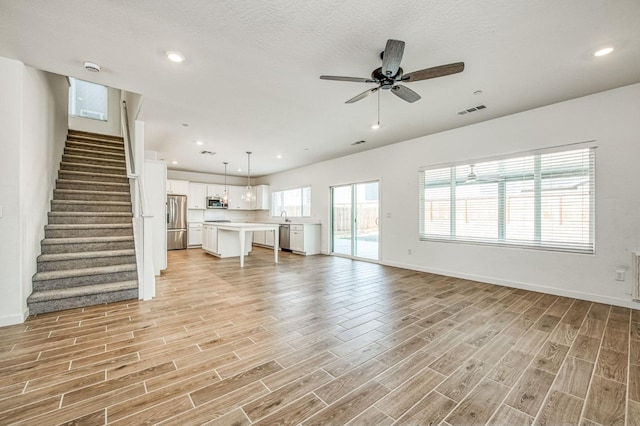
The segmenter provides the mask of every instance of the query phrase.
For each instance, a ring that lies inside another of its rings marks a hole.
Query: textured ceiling
[[[145,121],[146,149],[157,151],[160,158],[180,162],[169,168],[222,174],[224,161],[228,161],[231,174],[246,167],[246,151],[252,151],[252,175],[264,175],[605,90],[640,81],[640,0],[532,0],[438,1],[433,0],[361,1],[328,0],[304,2],[298,0],[254,1],[64,0],[0,0],[0,56],[14,58],[39,69],[90,80],[144,95],[140,118]],[[463,60],[466,66],[464,73],[406,84],[423,98],[412,105],[385,91],[380,96],[381,128],[375,132],[370,127],[377,119],[377,96],[371,96],[349,106],[343,102],[374,85],[319,80],[321,74],[366,77],[380,65],[379,55],[389,37],[406,41],[402,68],[407,72]],[[182,65],[169,62],[163,54],[167,50],[179,50],[187,59]],[[593,50],[611,44],[617,49],[609,57],[593,58]],[[81,67],[85,59],[102,65],[100,74],[89,73]],[[456,112],[483,103],[487,109],[461,116]],[[202,149],[217,152],[215,156],[198,154]],[[367,140],[366,144],[351,146],[358,140]],[[206,143],[201,147],[194,143],[197,138]]]

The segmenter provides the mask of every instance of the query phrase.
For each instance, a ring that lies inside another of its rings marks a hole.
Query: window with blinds
[[[445,167],[425,168],[420,171],[420,239],[425,240],[455,241],[587,253],[594,253],[595,146],[591,144],[533,152],[507,158],[490,159],[469,164],[456,164]]]

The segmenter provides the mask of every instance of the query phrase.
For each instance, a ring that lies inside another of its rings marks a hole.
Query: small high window
[[[108,121],[108,88],[102,85],[73,78],[70,78],[71,84],[69,95],[69,113],[75,116],[104,121]]]

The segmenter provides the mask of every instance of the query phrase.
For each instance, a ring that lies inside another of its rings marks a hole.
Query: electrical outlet
[[[615,280],[618,281],[625,281],[625,270],[623,269],[617,269],[615,272]]]

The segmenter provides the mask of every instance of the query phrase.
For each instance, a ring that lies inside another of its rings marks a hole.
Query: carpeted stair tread
[[[103,195],[110,195],[119,196],[124,194],[129,195],[130,191],[123,189],[123,191],[100,191],[88,190],[66,189],[54,189],[55,193],[66,194],[76,194],[81,195],[79,194],[88,195],[96,194]]]
[[[124,281],[102,284],[98,284],[58,289],[33,292],[29,298],[29,302],[33,303],[77,297],[95,294],[99,294],[127,290],[135,290],[139,287],[137,281],[133,280],[129,281]]]
[[[130,186],[128,183],[120,183],[104,181],[92,181],[77,179],[58,179],[56,183],[71,184],[86,184],[88,183],[94,185],[112,186],[115,188],[121,188],[125,191],[129,190]],[[122,177],[121,175],[117,175],[118,178]],[[83,172],[77,172],[80,173],[85,173]]]
[[[112,236],[108,237],[89,237],[67,238],[46,238],[40,241],[42,245],[69,244],[80,244],[102,242],[112,242],[133,241],[133,236]]]
[[[124,249],[122,250],[112,250],[102,251],[82,252],[62,253],[50,254],[43,254],[37,257],[37,262],[45,262],[69,260],[82,259],[87,259],[99,257],[105,257],[128,256],[135,255],[135,249]]]
[[[79,149],[83,149],[108,153],[116,154],[120,154],[124,153],[124,146],[121,146],[110,144],[105,145],[98,142],[87,141],[81,140],[71,140],[67,142],[67,148]]]
[[[33,277],[33,281],[44,281],[67,278],[91,276],[122,272],[137,271],[137,266],[134,262],[130,264],[124,264],[108,266],[75,269],[71,270],[62,270],[42,272],[36,273]]]
[[[45,230],[75,230],[104,229],[120,229],[131,228],[134,226],[130,223],[126,224],[115,224],[108,223],[104,224],[51,224],[45,225]]]
[[[115,201],[99,201],[77,200],[52,200],[51,202],[56,204],[81,205],[131,205],[131,202]]]
[[[102,156],[106,155],[110,158],[113,157],[117,157],[125,160],[125,156],[124,152],[108,152],[95,150],[91,149],[76,147],[65,147],[65,154],[69,155],[88,156],[92,157],[95,156]]]
[[[78,167],[91,167],[94,171],[88,173],[94,174],[100,171],[108,172],[113,171],[121,171],[125,169],[125,166],[105,166],[90,164],[81,163],[67,162],[64,161],[60,163],[60,169],[65,170],[69,168]],[[73,169],[69,171],[74,171]]]
[[[56,211],[54,212],[49,212],[49,216],[67,216],[84,217],[88,216],[93,217],[98,217],[102,216],[107,217],[131,217],[134,215],[129,212],[83,212],[61,211]]]
[[[71,154],[63,154],[63,162],[68,163],[72,163],[85,164],[89,161],[100,161],[104,163],[104,166],[112,166],[125,167],[125,159],[116,159],[106,158],[98,155],[96,156],[79,155]]]

